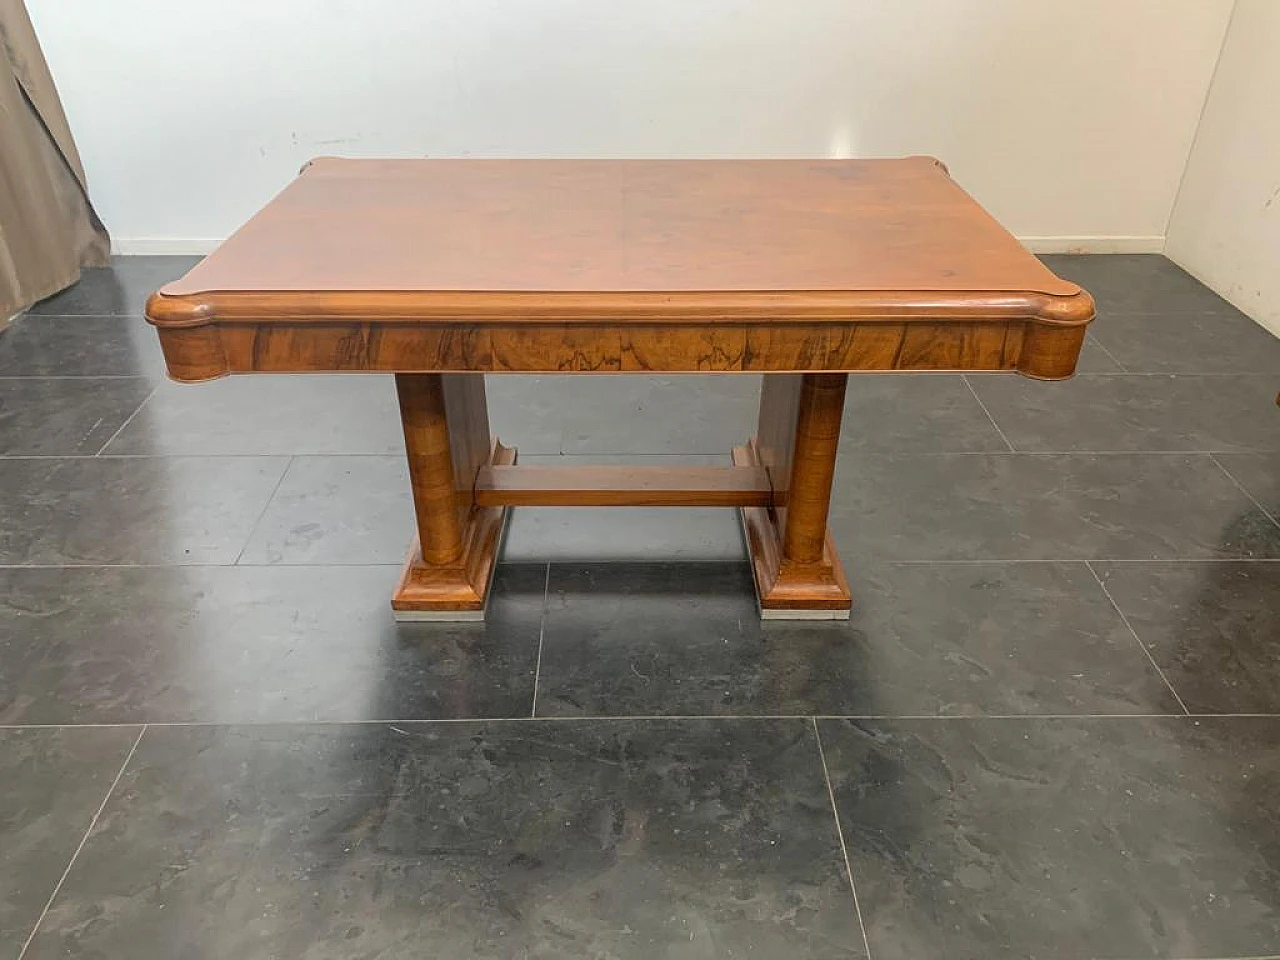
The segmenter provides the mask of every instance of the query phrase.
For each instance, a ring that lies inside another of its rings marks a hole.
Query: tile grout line
[[[868,937],[865,926],[846,844],[823,746],[816,716],[810,718],[813,730],[839,842],[850,886],[854,907],[862,937],[867,960],[872,960]]]
[[[1105,596],[1157,673],[1176,700],[1186,716],[1191,716],[1190,711],[1168,678],[1138,634],[1126,615],[1112,596],[1104,581],[1090,561],[1084,561],[1087,567]]]
[[[137,380],[150,382],[152,378],[148,376],[135,374],[95,374],[73,375],[69,374],[25,375],[0,375],[0,381],[66,380]]]
[[[967,375],[962,374],[961,378],[970,392],[981,408],[991,424],[1007,447],[1009,453],[1014,453],[1018,452],[999,425],[973,386]]]
[[[260,562],[238,564],[234,562],[148,563],[35,563],[13,564],[0,563],[0,570],[81,569],[167,569],[178,570],[233,567],[286,569],[291,568],[307,569],[324,568],[374,568],[378,567],[403,569],[404,562],[384,561],[357,561],[328,563],[320,562],[300,562],[282,563]],[[526,560],[500,561],[500,566],[532,566],[541,565],[540,561]]]
[[[545,623],[549,605],[549,584],[551,565],[549,561],[546,565],[546,571],[544,581],[544,593],[540,620],[537,652],[530,719],[538,719],[536,713],[545,630]]]
[[[93,457],[100,457],[110,444],[114,442],[158,392],[159,386],[153,386],[148,394],[139,405],[102,446]]]
[[[362,451],[327,451],[303,450],[265,453],[257,452],[185,452],[92,454],[0,454],[0,459],[23,460],[72,459],[131,459],[135,460],[204,459],[281,459],[286,457],[320,459],[360,459],[403,460],[404,450]],[[728,458],[706,453],[646,453],[626,454],[622,453],[561,455],[537,452],[523,455],[527,458],[591,460],[597,457],[623,458],[662,459],[716,458],[724,463],[707,464],[711,466],[728,465]],[[1267,450],[1241,449],[1237,448],[1226,452],[1271,452]],[[922,456],[945,455],[956,455],[967,452],[959,451],[953,454],[917,454]],[[1171,453],[1198,452],[1203,453],[1209,451],[1166,451]],[[1008,451],[989,451],[1003,453]]]
[[[292,454],[284,453],[220,454],[183,453],[175,454],[103,454],[0,454],[0,460],[142,460],[204,460],[283,459],[295,456],[307,456],[341,458],[346,457],[382,457],[382,454]]]
[[[250,529],[242,546],[235,559],[229,566],[239,566],[240,561],[248,547],[253,541],[254,535],[261,524],[294,462],[295,457],[290,456],[286,462],[279,477],[265,501],[262,509]]]
[[[274,563],[262,562],[240,563],[235,562],[147,563],[0,563],[0,570],[126,569],[192,570],[237,567],[248,569],[262,568],[283,569],[403,568],[403,560],[388,559],[383,561],[307,562]],[[1009,558],[967,559],[884,560],[884,567],[1043,564],[1078,565],[1089,561],[1078,557],[1055,558],[1013,559]],[[1094,557],[1091,562],[1113,564],[1271,564],[1280,563],[1280,557],[1172,557],[1153,559]],[[638,560],[579,557],[552,561],[556,563],[602,565],[652,565],[667,562],[658,560]],[[673,563],[742,565],[748,563],[744,558],[716,560],[669,561]],[[542,565],[545,561],[518,559],[500,561],[501,567]]]
[[[1197,557],[1177,556],[1160,558],[1126,558],[1104,557],[1022,558],[944,559],[882,560],[884,566],[943,565],[985,565],[1042,564],[1080,564],[1084,563],[1133,564],[1256,563],[1280,563],[1280,557]]]
[[[23,960],[40,927],[61,889],[75,862],[88,840],[99,819],[136,751],[148,727],[145,723],[138,734],[76,848],[55,886],[30,933],[19,952],[16,960]]]
[[[428,718],[325,719],[313,717],[282,720],[228,720],[146,721],[145,726],[161,728],[201,728],[242,727],[247,728],[430,725],[612,722],[752,722],[814,720],[873,722],[908,722],[1065,721],[1213,720],[1232,720],[1247,719],[1280,720],[1280,713],[1166,713],[1104,714],[782,714],[642,715],[601,715]],[[140,721],[130,722],[0,724],[0,730],[69,729],[111,729],[134,728],[144,724]]]
[[[1274,524],[1280,527],[1280,520],[1261,504],[1245,486],[1239,482],[1221,462],[1214,453],[1210,452],[1208,456],[1229,480]]]
[[[75,320],[95,318],[102,319],[125,319],[146,322],[143,310],[125,313],[113,312],[52,313],[35,313],[28,311],[20,316],[25,320],[38,320],[42,322],[48,320]]]
[[[892,459],[996,456],[1039,457],[1143,457],[1208,456],[1246,454],[1270,454],[1277,451],[1267,447],[1234,447],[1230,449],[1084,449],[1032,450],[1020,449],[929,451],[860,450],[857,455],[863,459]],[[264,453],[195,453],[191,452],[130,454],[0,454],[0,460],[67,460],[90,459],[152,460],[269,459],[360,459],[400,460],[404,454],[393,452],[325,452],[303,451]],[[596,457],[631,457],[648,459],[708,457],[712,454],[666,453],[643,453],[629,454],[613,453],[609,454],[576,454],[563,456],[578,461],[589,461]],[[526,456],[550,459],[559,455],[534,453]]]
[[[1102,351],[1106,357],[1114,363],[1122,374],[1129,374],[1131,373],[1111,352],[1097,337],[1092,335],[1088,338],[1091,343]],[[1137,374],[1141,376],[1147,374]]]

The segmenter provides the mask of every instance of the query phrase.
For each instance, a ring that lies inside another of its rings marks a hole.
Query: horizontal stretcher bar
[[[475,488],[475,501],[478,506],[664,506],[766,507],[773,504],[773,494],[766,470],[758,466],[674,466],[670,467],[636,466],[491,466],[480,468]]]

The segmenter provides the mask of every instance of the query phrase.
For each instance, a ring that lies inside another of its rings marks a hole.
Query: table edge
[[[295,323],[358,322],[510,324],[515,323],[636,323],[691,324],[753,322],[938,321],[1023,319],[1056,326],[1083,326],[1097,314],[1093,297],[1083,290],[1064,295],[1030,291],[883,291],[581,292],[369,291],[231,291],[169,296],[162,289],[151,295],[144,310],[147,321],[158,327],[194,327],[217,323],[263,323],[277,320]]]

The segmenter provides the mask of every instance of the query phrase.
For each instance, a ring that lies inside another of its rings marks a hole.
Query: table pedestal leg
[[[514,464],[516,452],[491,440],[483,374],[431,374],[397,374],[396,381],[416,513],[417,536],[391,602],[398,620],[482,620],[499,547],[507,508],[497,506],[477,507],[474,496],[476,475],[483,466]]]
[[[741,508],[762,616],[766,619],[847,619],[852,602],[841,564],[827,529],[827,516],[837,453],[847,374],[765,375],[763,382],[758,432],[754,441],[733,451],[736,464],[765,466],[773,491],[773,506]]]

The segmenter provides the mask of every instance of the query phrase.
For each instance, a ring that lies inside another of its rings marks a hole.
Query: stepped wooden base
[[[767,620],[841,620],[850,618],[851,595],[838,554],[828,532],[825,537],[821,560],[815,563],[797,563],[782,556],[782,535],[777,522],[777,514],[773,507],[742,507],[740,512],[749,554],[761,617]],[[741,466],[757,466],[761,460],[753,442],[734,449],[734,463]]]
[[[398,374],[397,381],[418,533],[391,604],[399,620],[483,620],[508,511],[517,506],[721,506],[741,509],[761,613],[764,619],[847,619],[851,605],[849,589],[826,527],[846,381],[845,374],[772,375],[764,380],[757,438],[735,450],[733,467],[517,467],[515,449],[504,447],[490,437],[483,376],[475,374]]]
[[[484,619],[490,590],[509,510],[504,507],[472,507],[463,535],[463,550],[455,562],[431,565],[423,560],[419,538],[415,538],[391,601],[397,621],[480,621]],[[516,450],[495,443],[492,466],[510,466],[516,462]]]

